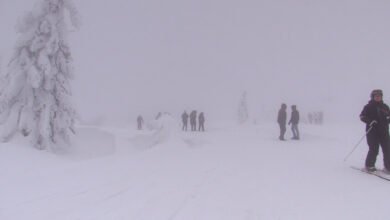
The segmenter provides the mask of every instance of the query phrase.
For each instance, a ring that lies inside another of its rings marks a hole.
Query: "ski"
[[[387,181],[390,181],[390,175],[386,174],[382,171],[381,170],[377,170],[373,172],[370,172],[368,171],[364,168],[362,168],[351,166],[352,169],[358,170],[365,173],[376,176],[377,177],[378,177]]]

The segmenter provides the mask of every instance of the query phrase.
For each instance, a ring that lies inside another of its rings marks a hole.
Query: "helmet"
[[[376,89],[372,91],[370,96],[372,100],[374,97],[374,96],[378,95],[383,96],[383,94],[382,90],[378,89]]]

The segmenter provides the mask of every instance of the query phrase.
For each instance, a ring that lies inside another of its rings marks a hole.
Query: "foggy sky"
[[[204,111],[207,119],[234,119],[242,92],[247,91],[251,118],[275,120],[280,103],[295,104],[302,113],[322,109],[328,118],[334,121],[356,120],[372,89],[383,88],[386,100],[390,100],[389,78],[390,62],[390,2],[385,0],[370,1],[358,0],[336,0],[320,1],[298,0],[194,0],[190,1],[174,0],[161,1],[143,0],[134,1],[126,0],[83,0],[75,2],[81,14],[83,24],[78,32],[71,32],[70,44],[73,55],[76,75],[73,81],[74,102],[81,117],[87,120],[102,116],[125,120],[134,120],[138,114],[143,114],[147,120],[160,111],[167,111],[177,115],[186,109]],[[0,26],[1,30],[0,54],[2,71],[6,71],[6,63],[16,41],[15,25],[24,12],[32,9],[33,0],[0,0]]]

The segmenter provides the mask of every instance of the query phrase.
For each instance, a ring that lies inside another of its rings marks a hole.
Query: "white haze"
[[[389,1],[341,0],[318,1],[294,0],[277,1],[273,0],[259,1],[203,0],[191,1],[171,0],[163,1],[141,0],[137,1],[119,0],[84,0],[75,2],[82,16],[83,24],[80,30],[72,33],[70,37],[70,45],[73,53],[76,77],[73,82],[74,101],[81,118],[86,121],[106,118],[112,121],[133,122],[138,114],[143,114],[147,120],[153,117],[160,111],[166,111],[178,115],[184,110],[204,111],[208,120],[235,120],[242,91],[247,91],[250,118],[262,120],[275,120],[280,103],[296,104],[303,115],[311,111],[325,111],[325,121],[347,122],[356,120],[372,89],[381,88],[385,91],[385,101],[390,99],[390,92],[387,88],[390,65],[390,46]],[[6,71],[6,65],[16,41],[15,27],[17,20],[33,7],[35,0],[0,0],[0,43],[1,71]]]

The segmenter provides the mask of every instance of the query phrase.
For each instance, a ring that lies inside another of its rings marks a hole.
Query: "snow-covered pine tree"
[[[14,55],[9,64],[7,73],[1,76],[0,83],[0,123],[2,123],[2,141],[8,141],[15,133],[20,132],[25,136],[29,136],[35,148],[53,150],[64,143],[69,145],[71,135],[74,131],[74,124],[76,113],[70,102],[71,91],[70,84],[72,77],[71,55],[67,40],[67,19],[74,27],[79,28],[78,13],[71,0],[42,0],[35,10],[28,13],[17,25],[20,38],[16,45]]]
[[[248,121],[249,117],[247,102],[247,97],[246,92],[243,92],[239,103],[238,110],[238,120],[239,124],[243,124]]]

